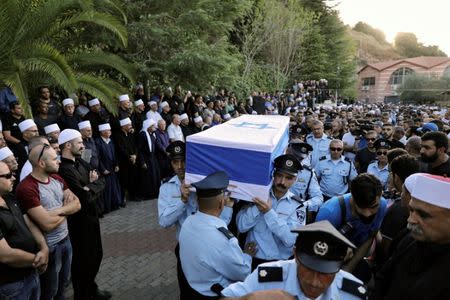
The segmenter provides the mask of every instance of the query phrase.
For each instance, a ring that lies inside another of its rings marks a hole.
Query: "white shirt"
[[[21,181],[26,177],[32,172],[32,166],[29,160],[28,159],[22,168],[22,169],[20,173],[20,181]]]
[[[182,130],[180,126],[172,123],[168,126],[167,130],[170,141],[171,140],[178,141],[176,140],[183,141],[184,143],[184,138]]]
[[[161,115],[156,111],[155,112],[150,110],[150,111],[147,112],[146,117],[148,119],[152,119],[157,125],[158,123],[158,121],[162,119]]]

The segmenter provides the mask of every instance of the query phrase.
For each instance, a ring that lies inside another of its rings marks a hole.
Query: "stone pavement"
[[[113,292],[113,299],[133,300],[146,299],[170,300],[179,298],[176,273],[176,259],[173,251],[176,245],[175,228],[163,229],[158,225],[157,206],[157,199],[139,202],[128,202],[126,207],[108,214],[101,220],[101,228],[104,254],[102,264],[97,278],[97,282],[100,288]],[[66,294],[71,298],[72,290]]]

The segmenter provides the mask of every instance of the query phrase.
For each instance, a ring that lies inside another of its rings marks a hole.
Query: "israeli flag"
[[[238,199],[250,201],[254,196],[264,200],[268,199],[271,186],[273,163],[274,159],[285,152],[289,141],[289,126],[290,118],[285,116],[271,115],[242,115],[223,124],[215,126],[205,131],[187,137],[186,170],[185,180],[188,184],[195,182],[216,171],[225,171],[230,178],[230,185],[231,197]]]

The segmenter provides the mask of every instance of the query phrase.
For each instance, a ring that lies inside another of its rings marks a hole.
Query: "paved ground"
[[[173,250],[176,244],[175,229],[163,229],[158,225],[157,216],[157,200],[151,200],[140,202],[129,202],[126,207],[106,215],[101,221],[101,226],[104,255],[100,271],[96,278],[100,288],[113,292],[113,299],[146,299],[165,300],[178,299],[179,294],[176,275],[176,260]],[[68,295],[70,299],[72,291],[68,290]]]

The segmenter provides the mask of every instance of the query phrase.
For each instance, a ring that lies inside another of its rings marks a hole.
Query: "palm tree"
[[[92,95],[102,99],[108,109],[114,112],[116,108],[114,101],[118,94],[127,89],[100,73],[100,66],[105,66],[109,69],[114,69],[119,72],[130,81],[134,82],[134,73],[132,65],[115,55],[90,47],[79,47],[72,53],[60,47],[55,41],[57,37],[87,26],[93,26],[108,31],[117,43],[123,47],[127,45],[126,18],[120,7],[112,0],[2,0],[0,4],[0,82],[10,87],[16,95],[29,116],[31,115],[28,98],[28,92],[42,83],[58,86],[70,94],[81,88]],[[84,45],[81,40],[80,46]]]

